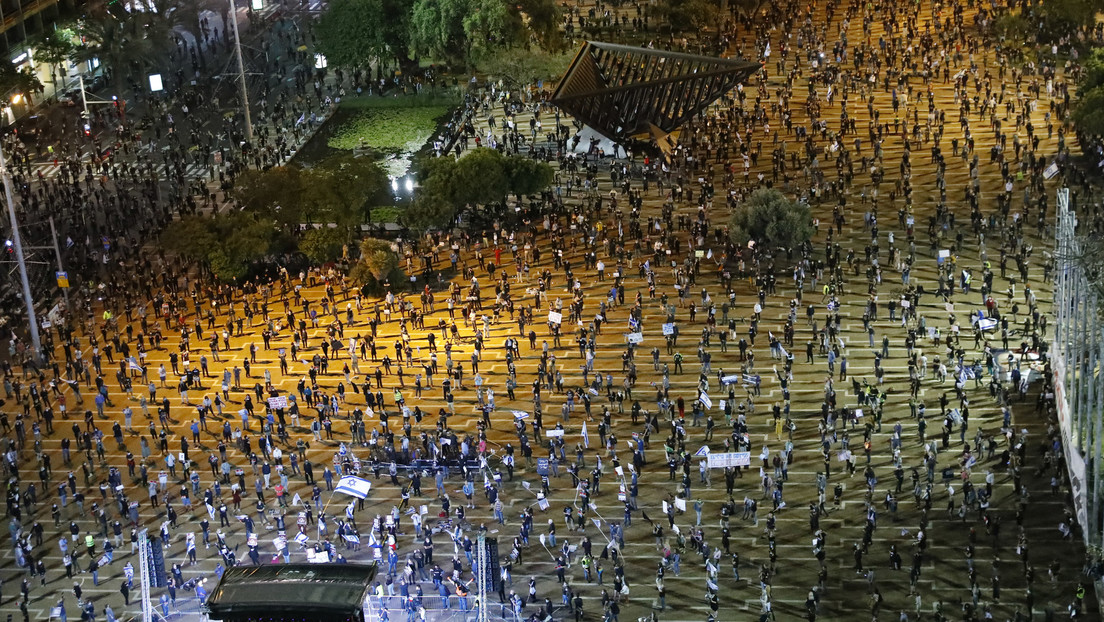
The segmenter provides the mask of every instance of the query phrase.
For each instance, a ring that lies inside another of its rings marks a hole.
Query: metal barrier
[[[475,622],[480,619],[478,608],[478,600],[473,593],[467,597],[468,610],[461,610],[458,596],[451,596],[446,599],[439,596],[406,597],[400,596],[372,596],[367,599],[366,622],[380,622],[383,609],[387,611],[388,619],[394,622],[404,622],[408,620],[423,620],[422,613],[426,622]],[[485,619],[494,622],[522,622],[526,617],[513,612],[509,603],[503,604],[496,602],[497,598],[492,595],[493,600],[489,605]]]

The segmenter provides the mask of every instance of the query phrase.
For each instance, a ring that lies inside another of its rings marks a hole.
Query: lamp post
[[[38,363],[41,359],[41,343],[36,315],[28,277],[16,212],[14,206],[12,185],[9,172],[3,152],[3,145],[0,143],[0,176],[2,176],[5,198],[11,226],[14,250],[19,270],[29,326],[33,350],[33,359]]]
[[[231,14],[231,19],[234,31],[235,47],[235,53],[238,67],[240,82],[245,124],[245,132],[247,141],[252,143],[253,139],[253,132],[249,107],[248,93],[239,33],[238,19],[235,0],[230,0]]]

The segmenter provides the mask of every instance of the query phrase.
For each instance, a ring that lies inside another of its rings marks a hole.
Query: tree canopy
[[[315,26],[318,50],[335,66],[367,67],[373,60],[395,58],[404,59],[407,55],[407,42],[412,4],[407,0],[334,0]]]
[[[664,0],[657,6],[657,12],[660,18],[674,31],[699,31],[716,24],[720,14],[718,6],[709,0]]]
[[[470,67],[480,62],[495,59],[501,49],[535,40],[543,50],[559,53],[566,44],[561,28],[561,11],[555,0],[521,0],[517,3],[506,0],[334,0],[318,21],[316,31],[319,51],[335,66],[364,67],[376,59],[396,59],[400,61],[423,58]]]
[[[222,281],[233,281],[245,277],[256,263],[272,252],[277,235],[272,221],[243,211],[232,210],[212,216],[186,216],[169,224],[161,233],[161,243],[167,249],[181,256],[204,264]]]
[[[289,231],[297,231],[301,225],[320,224],[334,224],[346,239],[351,239],[357,227],[368,220],[366,206],[388,190],[388,180],[386,174],[374,160],[348,155],[340,155],[324,160],[313,168],[305,169],[293,164],[271,168],[264,171],[250,170],[242,173],[234,187],[234,194],[245,209],[271,219]]]
[[[39,36],[31,45],[34,50],[35,60],[49,64],[51,76],[51,82],[56,82],[56,75],[59,66],[70,58],[76,49],[75,34],[72,30],[65,28],[59,28],[47,32]]]
[[[423,160],[416,176],[419,181],[419,193],[404,213],[403,224],[417,230],[439,229],[450,226],[461,211],[466,208],[505,202],[510,193],[520,196],[541,192],[551,184],[554,174],[551,166],[544,162],[522,157],[509,157],[494,149],[477,147],[459,159],[447,158],[434,158]]]
[[[1094,48],[1085,60],[1078,90],[1078,100],[1074,106],[1072,114],[1076,129],[1083,138],[1082,149],[1088,153],[1094,150],[1101,137],[1104,137],[1104,48]]]
[[[778,190],[762,188],[755,191],[743,202],[736,207],[729,221],[729,232],[731,240],[742,247],[752,241],[758,244],[776,248],[794,248],[811,239],[813,232],[812,216],[809,207],[805,204],[788,198]]]
[[[41,92],[44,88],[37,76],[28,65],[19,70],[9,62],[0,62],[0,97],[7,99],[12,95],[19,94],[30,97],[35,93]]]
[[[374,238],[366,238],[360,242],[360,259],[350,272],[350,277],[353,282],[363,287],[365,291],[375,294],[381,294],[389,287],[397,286],[406,279],[405,275],[399,267],[399,256],[388,241]]]

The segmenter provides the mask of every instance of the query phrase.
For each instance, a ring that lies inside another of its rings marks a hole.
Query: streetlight
[[[253,131],[251,120],[246,79],[244,69],[244,63],[241,48],[237,10],[235,0],[230,0],[231,19],[234,32],[235,48],[235,53],[238,66],[241,87],[241,91],[244,114],[246,140],[252,144],[253,139]]]
[[[9,248],[13,249],[18,266],[20,275],[33,349],[33,359],[36,363],[41,361],[41,342],[38,327],[22,245],[18,222],[13,200],[12,184],[4,156],[2,144],[0,147],[0,169],[12,233],[12,238],[5,243]]]

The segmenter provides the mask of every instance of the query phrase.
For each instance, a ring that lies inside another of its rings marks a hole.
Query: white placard
[[[729,452],[725,453],[712,453],[708,454],[707,459],[709,468],[743,467],[750,466],[750,452]]]
[[[686,509],[686,503],[685,499],[679,498],[674,499],[674,504],[677,509],[685,513]]]
[[[553,438],[564,437],[565,431],[561,429],[547,430],[547,436]]]
[[[639,332],[626,334],[626,339],[629,344],[639,344],[643,342],[643,335]]]
[[[548,312],[548,323],[560,324],[562,321],[562,313],[553,311]]]
[[[663,335],[666,336],[672,336],[675,331],[675,323],[665,323],[662,325]]]
[[[277,396],[268,398],[267,402],[270,408],[275,410],[282,409],[286,409],[288,406],[288,400],[287,396]]]
[[[945,259],[950,257],[950,251],[947,249],[943,249],[939,251],[938,256],[940,258]]]

